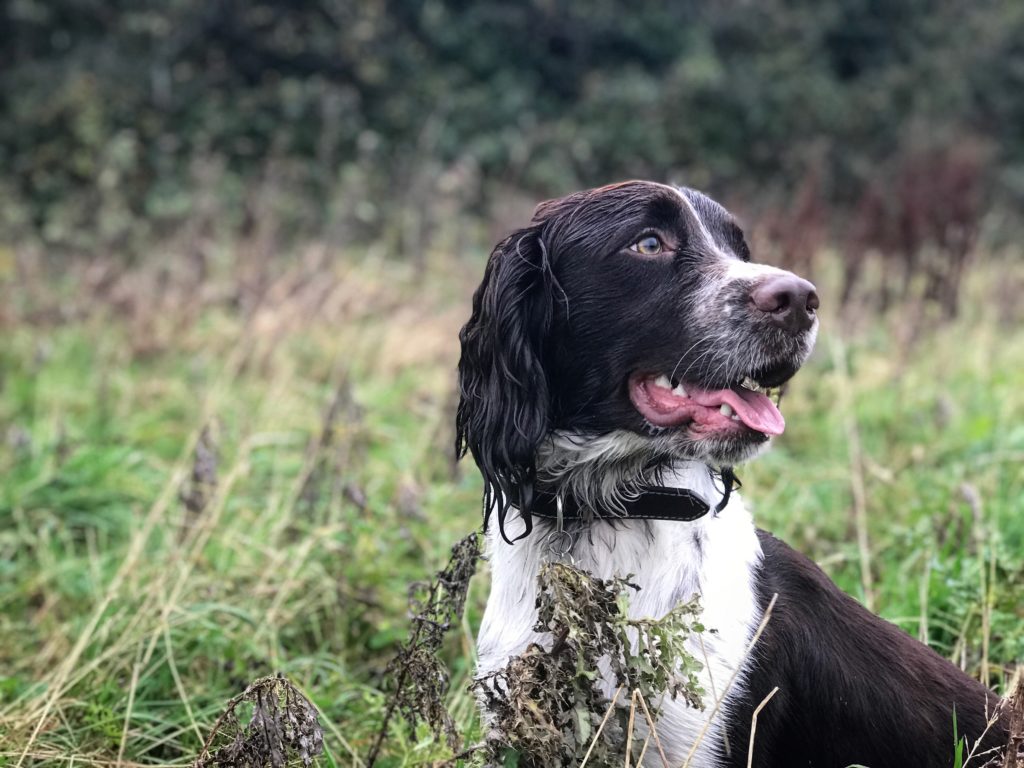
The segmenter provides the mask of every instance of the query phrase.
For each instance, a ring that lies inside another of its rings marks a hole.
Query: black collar
[[[703,518],[713,508],[694,492],[688,489],[656,486],[646,486],[635,497],[622,500],[622,509],[606,511],[597,510],[599,517],[690,522]],[[531,513],[541,519],[558,520],[558,501],[554,490],[538,487]],[[574,495],[568,495],[562,498],[562,516],[566,521],[590,517],[591,510],[580,503]]]

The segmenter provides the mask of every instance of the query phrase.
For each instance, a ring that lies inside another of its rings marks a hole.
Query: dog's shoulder
[[[733,721],[733,738],[746,744],[754,709],[776,686],[778,690],[757,720],[755,764],[822,764],[835,754],[871,767],[948,765],[952,750],[955,716],[957,734],[995,746],[1005,740],[1005,727],[998,721],[990,727],[984,714],[994,712],[1000,700],[993,693],[895,625],[874,614],[836,586],[817,564],[768,532],[757,531],[763,554],[757,581],[758,597],[765,608],[775,600],[747,676],[748,694]],[[811,752],[811,744],[830,745],[827,754]]]

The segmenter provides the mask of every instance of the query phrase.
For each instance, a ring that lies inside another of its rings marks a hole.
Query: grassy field
[[[434,259],[418,272],[365,253],[356,259],[316,247],[275,263],[235,247],[202,262],[155,253],[150,266],[125,271],[102,261],[59,268],[28,257],[0,277],[0,765],[187,765],[194,758],[226,702],[255,678],[282,671],[317,705],[325,728],[326,765],[359,765],[369,749],[388,698],[384,667],[408,632],[407,587],[442,567],[452,544],[479,524],[479,479],[472,465],[454,466],[451,455],[456,337],[485,254]],[[1001,691],[1024,654],[1024,319],[1006,285],[1024,288],[1021,260],[987,261],[971,275],[961,318],[936,327],[923,309],[905,306],[884,316],[829,313],[830,262],[823,256],[819,277],[826,308],[818,351],[782,401],[789,428],[768,456],[738,473],[758,522],[812,556],[850,593]],[[473,734],[472,640],[488,587],[483,573],[473,582],[464,625],[444,650],[454,679],[449,703],[459,724]],[[445,757],[446,748],[396,722],[379,765],[415,765]]]

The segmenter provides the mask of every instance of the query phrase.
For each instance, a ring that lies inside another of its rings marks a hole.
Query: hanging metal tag
[[[561,495],[556,495],[556,527],[547,538],[547,546],[551,554],[559,560],[565,559],[568,555],[569,561],[573,561],[571,554],[574,542],[574,536],[564,529],[563,501]]]

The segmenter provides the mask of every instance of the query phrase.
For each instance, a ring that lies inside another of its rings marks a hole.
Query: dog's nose
[[[812,327],[820,302],[814,285],[808,281],[791,274],[785,274],[772,277],[757,285],[749,295],[756,309],[764,313],[773,324],[785,330],[795,333],[808,330]]]

